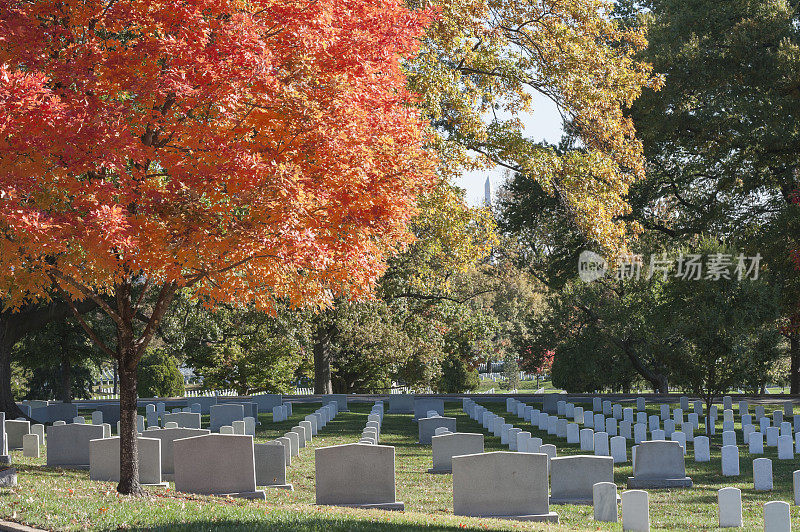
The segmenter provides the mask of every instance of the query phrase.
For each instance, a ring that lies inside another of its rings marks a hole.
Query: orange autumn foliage
[[[72,305],[76,317],[93,341],[118,363],[120,383],[120,493],[138,495],[137,404],[137,366],[177,291],[188,286],[208,305],[223,301],[250,302],[269,310],[278,299],[300,304],[325,305],[338,291],[357,296],[370,291],[390,254],[410,238],[407,226],[416,209],[416,197],[432,185],[434,162],[423,146],[423,123],[408,91],[400,61],[413,52],[429,13],[410,13],[400,0],[247,0],[126,1],[102,0],[0,0],[0,287],[5,307],[13,308],[58,294]],[[114,322],[116,345],[108,345],[81,317],[72,300],[90,298]],[[133,326],[145,309],[145,327]]]
[[[141,275],[156,284],[188,285],[210,301],[253,301],[266,309],[283,296],[297,303],[323,304],[332,292],[365,293],[383,270],[386,256],[408,238],[407,223],[415,211],[415,198],[432,183],[432,157],[423,149],[422,122],[409,94],[400,61],[413,52],[429,13],[412,13],[398,0],[241,1],[227,0],[166,1],[0,0],[0,287],[8,307],[51,296],[54,276],[72,297],[85,298],[88,292],[107,293]]]

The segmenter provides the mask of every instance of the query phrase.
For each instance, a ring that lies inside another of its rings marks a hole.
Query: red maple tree
[[[90,298],[113,320],[117,341],[107,344],[75,313],[93,340],[119,363],[121,407],[121,493],[140,494],[136,441],[136,367],[177,290],[188,289],[210,306],[223,301],[253,302],[268,310],[278,298],[298,304],[324,305],[335,293],[364,294],[383,270],[386,257],[409,237],[406,227],[418,194],[431,184],[434,164],[423,146],[423,124],[407,91],[400,60],[412,53],[429,14],[409,12],[399,0],[217,1],[0,0],[0,280],[6,308],[60,296],[70,302]],[[133,320],[146,310],[148,317],[141,327]]]

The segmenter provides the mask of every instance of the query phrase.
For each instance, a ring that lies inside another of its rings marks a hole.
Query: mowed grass
[[[406,512],[390,512],[314,506],[314,448],[355,442],[364,426],[371,404],[351,402],[351,412],[343,412],[319,433],[287,470],[288,481],[294,485],[294,492],[266,488],[267,501],[252,501],[180,494],[171,489],[149,488],[145,498],[130,498],[116,495],[115,484],[89,481],[87,471],[44,468],[45,459],[22,458],[21,451],[14,451],[12,461],[19,471],[18,488],[0,490],[0,514],[3,518],[42,528],[62,530],[111,530],[124,529],[157,530],[384,531],[515,530],[621,530],[621,524],[606,524],[593,522],[591,506],[552,506],[560,517],[560,525],[552,525],[452,516],[452,476],[427,474],[431,461],[431,448],[417,444],[417,426],[408,415],[386,414],[382,429],[382,444],[395,446],[397,499],[406,505]],[[722,477],[720,459],[721,435],[712,436],[712,462],[704,464],[694,464],[691,448],[686,460],[688,473],[695,481],[694,488],[675,490],[650,490],[651,529],[659,530],[714,530],[717,523],[716,491],[721,487],[736,486],[743,491],[745,530],[762,530],[762,503],[772,500],[792,501],[792,471],[798,467],[795,461],[778,461],[775,448],[767,449],[766,457],[773,459],[775,490],[769,494],[752,490],[752,458],[740,444],[741,476],[734,479]],[[256,441],[266,441],[282,435],[320,404],[295,404],[292,418],[283,423],[272,423],[269,415],[262,415]],[[579,447],[547,435],[515,416],[505,413],[504,403],[485,403],[487,407],[505,417],[507,421],[557,446],[559,455],[580,454]],[[457,417],[458,431],[484,433],[486,451],[506,450],[497,438],[489,434],[462,412],[460,402],[446,403],[446,415]],[[628,464],[615,467],[615,478],[621,493],[632,468]],[[800,509],[792,506],[792,522],[799,523]],[[648,413],[657,413],[657,405],[648,405]]]

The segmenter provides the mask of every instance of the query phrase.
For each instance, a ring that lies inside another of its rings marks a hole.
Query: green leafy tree
[[[539,316],[534,316],[527,348],[523,351],[524,367],[532,370],[540,366],[546,353],[556,351],[551,371],[553,384],[570,392],[619,391],[629,392],[635,384],[644,381],[655,391],[668,392],[669,376],[663,358],[662,344],[653,325],[658,318],[652,310],[658,288],[640,283],[607,279],[588,284],[576,280],[566,285],[562,290],[551,292],[548,309]]]
[[[202,380],[203,387],[207,389],[231,388],[241,394],[264,393],[292,393],[307,369],[308,349],[310,334],[309,313],[282,308],[273,316],[251,306],[225,305],[212,310],[185,297],[176,302],[174,309],[166,318],[166,324],[161,329],[164,342],[171,353],[193,369]]]
[[[69,403],[76,398],[83,399],[91,397],[94,379],[97,375],[99,366],[109,358],[87,338],[82,327],[72,319],[58,319],[47,323],[37,329],[32,330],[14,346],[14,354],[19,368],[26,381],[26,389],[22,397],[30,399],[54,399]],[[99,333],[108,336],[111,331],[98,312],[92,312],[84,317],[95,326]]]
[[[518,389],[520,382],[519,371],[520,373],[520,366],[516,354],[512,353],[509,353],[505,355],[503,369],[504,381],[502,386],[510,390],[514,390]]]
[[[446,357],[442,362],[441,367],[441,376],[439,380],[437,388],[440,393],[459,393],[473,391],[477,389],[479,385],[479,378],[477,370],[471,367],[459,355],[455,354]]]
[[[178,397],[183,396],[185,392],[183,376],[179,370],[177,362],[164,348],[150,348],[144,355],[140,364],[137,369],[137,373],[140,393],[142,397]]]
[[[762,280],[756,281],[732,274],[717,279],[713,277],[696,280],[674,280],[665,284],[663,297],[657,311],[663,318],[658,322],[663,329],[662,336],[670,347],[668,361],[671,375],[675,384],[703,398],[709,409],[714,398],[739,387],[756,391],[764,386],[772,368],[781,355],[779,331],[776,326],[779,316],[779,299],[777,290]],[[736,251],[705,240],[698,250],[706,257],[713,257],[720,253],[736,256]]]
[[[800,69],[800,4],[793,2],[684,0],[625,0],[626,25],[647,29],[649,45],[638,57],[652,64],[654,71],[665,74],[666,83],[660,92],[645,91],[629,110],[648,161],[647,178],[633,186],[628,199],[633,209],[630,215],[648,231],[660,233],[681,243],[693,235],[708,234],[727,240],[750,254],[761,253],[769,273],[769,282],[780,288],[782,328],[790,346],[790,393],[800,393],[800,328],[796,327],[797,303],[800,299],[800,281],[789,259],[789,251],[798,248],[800,210],[792,202],[792,195],[800,186],[800,130],[796,127],[800,109],[797,74]]]

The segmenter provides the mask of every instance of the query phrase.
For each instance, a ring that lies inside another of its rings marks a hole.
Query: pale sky
[[[525,135],[537,141],[544,140],[557,145],[562,135],[562,121],[554,102],[535,92],[533,96],[533,104],[534,112],[523,116],[522,120],[525,126]],[[484,197],[484,185],[487,176],[491,176],[494,195],[505,178],[504,169],[498,167],[490,171],[479,171],[466,173],[454,181],[456,185],[466,190],[466,198],[469,205],[480,205]]]

